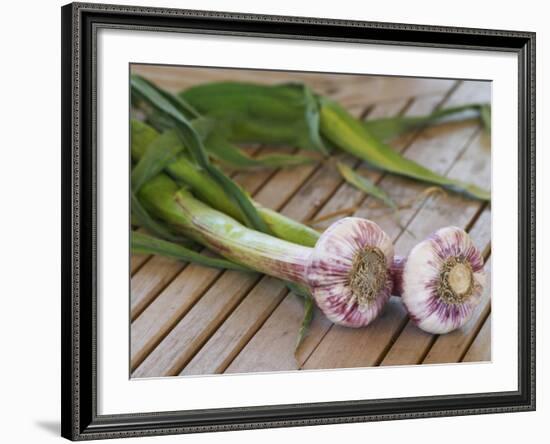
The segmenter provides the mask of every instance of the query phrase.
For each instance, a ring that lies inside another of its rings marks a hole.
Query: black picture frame
[[[290,426],[523,411],[535,410],[535,33],[525,32],[293,17],[77,3],[62,7],[62,98],[62,377],[62,437],[77,440]],[[384,44],[512,52],[517,55],[519,68],[519,132],[518,147],[519,169],[519,268],[518,391],[394,399],[336,402],[111,415],[97,415],[96,366],[96,209],[95,82],[95,47],[96,31],[99,27],[200,33]]]

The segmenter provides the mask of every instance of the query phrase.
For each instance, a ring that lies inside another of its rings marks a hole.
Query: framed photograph
[[[62,436],[76,440],[522,411],[535,409],[535,33],[121,6],[73,3],[62,7]]]

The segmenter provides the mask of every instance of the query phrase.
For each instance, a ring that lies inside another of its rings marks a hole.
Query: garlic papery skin
[[[307,279],[309,287],[318,306],[331,322],[348,327],[363,327],[372,322],[380,313],[391,295],[392,279],[389,267],[393,258],[393,246],[390,238],[376,223],[362,218],[348,217],[340,220],[329,227],[321,236],[312,252],[307,270]]]
[[[394,286],[394,294],[400,287],[403,302],[411,318],[419,328],[433,334],[444,334],[461,327],[471,318],[475,308],[482,299],[486,279],[483,256],[473,243],[469,235],[462,229],[455,227],[446,227],[437,231],[431,236],[414,247],[404,262],[401,283],[397,282]],[[394,272],[394,279],[400,275]],[[399,267],[394,265],[394,269]]]
[[[402,283],[403,285],[403,273],[407,258],[404,256],[395,255],[392,262],[390,267],[390,271],[392,275],[393,287],[392,291],[392,295],[401,296],[403,292]]]

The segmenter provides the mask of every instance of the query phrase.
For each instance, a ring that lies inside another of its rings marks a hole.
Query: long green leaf
[[[302,343],[306,336],[310,326],[313,319],[314,311],[314,303],[312,297],[306,297],[304,300],[304,314],[299,331],[297,336],[297,340],[295,346],[295,353],[299,347]]]
[[[136,119],[130,119],[130,140],[132,161],[138,162],[144,154],[149,146],[159,135],[152,127]]]
[[[280,213],[271,209],[259,206],[259,204],[256,204],[260,214],[275,236],[288,241],[305,246],[313,247],[316,243],[320,236],[319,232],[306,225],[287,217]]]
[[[256,168],[272,168],[290,166],[294,166],[313,163],[317,160],[311,157],[293,154],[271,154],[252,157],[232,143],[227,140],[218,127],[217,121],[209,118],[197,118],[192,121],[193,126],[202,139],[205,149],[212,157],[226,165],[235,169]]]
[[[164,239],[177,242],[185,242],[185,239],[173,233],[165,225],[151,217],[147,211],[143,206],[135,194],[131,191],[131,207],[132,223],[136,224],[144,228],[153,234]]]
[[[345,164],[337,161],[337,168],[344,179],[348,183],[367,194],[372,196],[378,199],[393,210],[393,216],[397,225],[403,230],[406,231],[414,237],[417,237],[405,227],[401,222],[399,215],[399,209],[396,204],[385,191],[378,187],[366,177],[359,174],[354,170]]]
[[[182,153],[173,160],[169,161],[165,164],[164,169],[173,179],[191,188],[196,196],[213,207],[246,224],[246,219],[238,206],[230,197],[219,183],[212,178],[206,171],[194,162],[186,155]],[[174,139],[170,137],[161,137],[155,130],[146,124],[138,121],[132,121],[131,130],[131,149],[133,160],[139,163],[146,153],[151,156],[168,160],[163,155],[164,151],[170,149],[172,144],[177,144],[185,151],[182,141],[178,136]],[[148,147],[141,143],[141,137],[151,141]],[[175,130],[167,130],[173,134]]]
[[[201,168],[181,153],[175,160],[168,162],[164,169],[173,179],[188,186],[198,198],[212,207],[244,223],[244,217],[238,206],[227,196],[223,188]],[[319,237],[319,233],[311,228],[270,209],[253,202],[263,220],[275,236],[304,246],[314,246]],[[162,152],[165,148],[158,143],[159,135],[155,130],[146,124],[138,121],[131,121],[131,150],[133,159],[138,163],[151,148],[158,149]],[[143,138],[151,143],[149,147],[142,143]],[[162,138],[165,142],[170,143],[171,139]]]
[[[267,86],[237,83],[214,83],[191,88],[180,95],[203,114],[218,120],[218,125],[224,129],[229,140],[238,141],[275,143],[288,142],[284,133],[280,133],[278,127],[283,112],[296,97],[300,97],[304,110],[297,115],[292,116],[295,122],[303,121],[306,115],[307,91],[294,85]],[[480,200],[490,200],[490,193],[473,184],[469,184],[442,176],[400,155],[371,134],[363,124],[354,118],[336,103],[320,97],[320,122],[322,135],[339,148],[352,154],[370,163],[374,167],[422,181],[436,184],[458,192],[462,192]],[[379,134],[387,136],[398,131],[417,125],[425,124],[427,119],[417,119],[411,120],[402,120],[398,126],[394,120],[376,124]],[[460,111],[455,108],[430,116],[432,121]],[[304,141],[293,138],[292,143],[302,148],[308,148]],[[311,140],[310,125],[305,124],[309,131],[307,140]],[[294,127],[287,124],[287,129]],[[280,93],[278,97],[274,92]]]
[[[437,110],[430,114],[422,116],[401,116],[368,120],[364,121],[363,125],[372,136],[382,141],[386,141],[412,130],[436,123],[468,119],[481,117],[483,122],[483,110],[487,107],[490,111],[490,105],[474,103],[455,107],[451,107]]]
[[[226,189],[228,193],[237,203],[243,212],[247,220],[248,225],[264,232],[268,232],[268,228],[259,215],[249,198],[239,186],[230,179],[217,168],[211,164],[199,136],[185,116],[166,98],[164,94],[159,93],[157,88],[152,87],[150,83],[137,76],[131,76],[131,83],[132,91],[143,100],[172,120],[177,130],[185,145],[190,151],[195,161]]]
[[[324,154],[329,154],[330,151],[322,140],[320,128],[320,108],[318,100],[310,88],[305,85],[295,84],[297,85],[293,85],[295,88],[303,90],[304,103],[305,107],[305,116],[308,126],[309,134],[311,141],[313,141],[315,147]]]
[[[204,143],[206,150],[216,159],[226,165],[235,169],[252,168],[269,168],[286,167],[309,164],[316,162],[314,158],[292,154],[270,154],[256,157],[252,157],[222,137],[215,134],[206,138]]]
[[[131,242],[132,252],[138,254],[154,254],[168,257],[183,261],[190,262],[210,267],[242,271],[252,271],[246,267],[231,261],[224,259],[216,258],[207,256],[192,250],[180,244],[169,242],[138,232],[132,232]]]
[[[481,117],[484,127],[485,130],[490,133],[491,129],[491,106],[489,105],[482,105],[480,109],[480,113]]]
[[[184,148],[179,137],[175,131],[167,131],[154,140],[147,148],[144,154],[132,171],[131,179],[133,192],[137,192],[145,182],[161,172],[168,164],[173,162],[178,154],[182,152]]]
[[[189,183],[189,176],[197,172],[186,167],[182,172],[182,158],[177,162],[171,160],[182,150],[174,145],[174,141],[168,136],[151,142],[145,153],[143,148],[139,154],[139,143],[136,144],[136,150],[131,150],[135,157],[142,158],[138,166],[145,165],[138,170],[141,174],[133,177],[137,190],[147,179],[167,166],[170,172],[170,164],[173,175],[184,172],[185,181]],[[269,227],[273,230],[274,234],[289,240],[294,240],[301,244],[308,245],[314,245],[319,236],[317,232],[306,226],[291,220],[271,210],[263,208],[257,208]],[[143,245],[143,236],[142,243],[133,245],[135,252],[166,255],[209,265],[213,264],[211,259],[206,257],[211,263],[204,263],[205,258],[192,251],[182,249],[175,244],[162,243],[163,248],[159,249],[160,240],[155,240],[155,245]],[[294,283],[286,282],[287,287],[292,291],[305,298],[305,315],[299,334],[297,348],[305,335],[313,314],[313,303],[308,290]],[[133,123],[136,129],[145,132],[139,124]],[[200,190],[205,187],[196,187],[195,191]],[[147,136],[152,136],[151,131]]]
[[[201,117],[200,113],[192,106],[187,102],[181,98],[176,95],[170,93],[156,86],[155,84],[144,77],[140,76],[134,76],[135,78],[139,77],[139,81],[143,84],[154,90],[166,100],[184,116],[188,119],[193,119]]]
[[[376,168],[418,180],[439,185],[455,191],[464,193],[481,200],[490,200],[490,192],[475,185],[456,180],[440,175],[417,163],[400,155],[390,147],[371,135],[360,121],[356,119],[335,102],[323,98],[321,110],[321,128],[323,135],[331,141],[341,149],[367,162]]]
[[[378,187],[367,178],[359,174],[347,165],[341,162],[337,162],[337,168],[342,176],[346,181],[360,190],[380,200],[392,209],[397,209],[397,206],[385,191]]]
[[[203,142],[205,150],[214,158],[228,167],[236,169],[269,168],[289,167],[314,163],[317,159],[307,156],[292,154],[270,154],[253,157],[248,154],[227,140],[216,127],[216,122],[211,119],[197,118],[192,121],[192,125],[200,136]],[[173,128],[171,121],[157,112],[155,112],[150,115],[148,120],[154,128],[160,131],[165,131]]]
[[[320,136],[319,129],[320,116],[318,102],[308,88],[301,84],[269,85],[262,85],[246,83],[222,82],[199,85],[181,92],[179,96],[204,115],[215,120],[221,135],[232,143],[251,142],[293,146],[320,152],[324,154],[328,152]]]

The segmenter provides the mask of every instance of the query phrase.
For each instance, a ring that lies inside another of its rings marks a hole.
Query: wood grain
[[[317,311],[313,327],[298,352],[297,356],[294,356],[293,349],[286,349],[286,354],[283,350],[279,353],[271,355],[271,361],[269,365],[274,366],[278,369],[295,369],[300,367],[317,345],[318,342],[332,325],[324,316]],[[248,371],[252,368],[257,368],[256,355],[261,353],[264,341],[274,343],[286,332],[287,324],[280,326],[281,332],[276,331],[279,322],[269,329],[263,327],[237,357],[233,363],[228,367],[227,372],[241,372]],[[335,193],[330,206],[330,212],[339,205],[334,203],[334,199],[344,199],[348,204],[350,194],[358,198],[362,198],[361,194],[357,194],[356,190],[345,184],[339,192]],[[422,101],[422,104],[410,111],[422,113],[428,112],[440,102],[441,98]],[[291,303],[280,305],[273,315],[280,319],[294,319],[288,309],[293,309]],[[302,319],[297,319],[292,327],[297,331]],[[405,149],[407,141],[400,141],[401,149]],[[387,209],[383,209],[382,214],[387,215]],[[298,214],[291,214],[291,217],[297,218]],[[371,176],[371,179],[376,181],[376,177]],[[378,173],[379,180],[383,176]],[[269,357],[264,357],[264,363]],[[269,338],[272,334],[275,338]],[[428,107],[427,110],[421,106]],[[298,201],[297,206],[301,207]],[[292,298],[293,294],[287,297]],[[263,338],[264,334],[268,337]]]
[[[334,326],[317,309],[308,335],[296,355],[294,348],[303,313],[303,300],[289,291],[281,281],[257,274],[222,271],[145,255],[132,257],[131,354],[132,377],[229,373],[385,365],[421,362],[453,362],[485,359],[490,352],[490,303],[481,308],[471,327],[443,342],[448,335],[435,338],[412,330],[399,299],[393,297],[381,316],[367,328],[358,330]],[[428,185],[374,171],[351,156],[339,155],[340,159],[380,185],[402,208],[398,215],[344,182],[334,168],[333,161],[278,170],[261,170],[231,173],[233,177],[260,203],[301,221],[323,218],[341,212],[334,217],[313,224],[321,231],[345,212],[374,220],[396,241],[396,251],[401,255],[436,228],[451,224],[466,227],[477,242],[490,242],[490,207],[455,194],[422,196]],[[369,113],[369,118],[389,116],[402,112],[412,115],[424,114],[441,105],[449,106],[490,100],[490,89],[486,83],[354,75],[329,76],[307,73],[271,72],[152,66],[139,65],[132,69],[168,89],[177,91],[195,84],[219,80],[234,80],[276,83],[292,80],[306,82],[318,92],[330,95],[359,117]],[[392,141],[394,149],[440,173],[488,187],[490,183],[490,150],[488,140],[475,122],[455,122],[424,129]],[[256,147],[252,153],[271,152],[278,149],[265,147],[260,150]]]
[[[491,315],[489,315],[483,325],[464,357],[462,362],[476,362],[491,361]]]
[[[151,256],[142,254],[133,254],[131,255],[130,264],[130,269],[131,275],[134,275],[145,262],[151,258]]]
[[[212,286],[163,340],[147,357],[133,373],[133,377],[147,377],[152,375],[167,376],[178,374],[184,366],[208,337],[212,330],[218,326],[231,312],[259,278],[259,274],[227,271],[218,280],[219,285]]]
[[[212,283],[219,276],[219,272],[206,268],[200,272],[196,272],[204,267],[194,266],[188,271],[184,269],[187,264],[165,259],[176,264],[180,264],[178,278],[171,268],[155,270],[155,281],[172,280],[169,286],[159,292],[157,287],[137,287],[141,302],[132,319],[130,348],[131,352],[131,369],[134,370],[165,335]],[[274,175],[272,171],[264,170],[252,174],[244,173],[234,174],[233,179],[252,195],[259,191],[268,179]],[[149,278],[150,270],[146,269],[136,273],[132,279],[132,294],[134,294],[134,282],[137,286],[143,280]],[[178,296],[191,288],[194,290],[186,297],[174,297],[174,293]],[[296,180],[310,173],[308,169],[301,174],[297,174]],[[255,151],[257,153],[267,153],[272,150],[267,148]],[[195,285],[188,286],[188,279],[196,279]]]
[[[131,320],[135,319],[158,295],[177,275],[185,266],[185,263],[158,256],[154,256],[143,265],[131,279],[131,296],[130,300],[131,314]]]
[[[283,214],[297,220],[305,220],[313,216],[323,204],[343,182],[340,176],[332,165],[324,165],[310,178],[282,210]],[[380,113],[386,112],[390,115],[398,111],[404,106],[405,102],[400,101],[390,105],[386,105],[378,107]],[[299,315],[296,321],[299,329],[302,310],[298,310]],[[344,160],[356,166],[359,162],[353,162],[348,156]],[[225,353],[234,355],[235,351],[228,347]],[[293,299],[297,299],[297,295],[289,294],[286,298]],[[241,327],[239,325],[233,325],[231,328],[238,331]],[[266,293],[265,298],[270,299],[274,296]],[[282,304],[280,308],[284,309],[289,304]],[[220,359],[227,361],[226,356],[220,356]],[[296,329],[293,339],[296,341]],[[287,358],[293,359],[292,355],[289,357],[287,352]],[[293,346],[288,350],[294,350]],[[287,334],[283,331],[283,336]]]
[[[455,81],[447,79],[434,79],[403,77],[393,77],[345,74],[322,75],[311,73],[284,71],[265,71],[234,69],[219,69],[133,64],[132,73],[142,75],[172,92],[176,92],[189,87],[210,82],[227,81],[252,82],[256,83],[269,84],[281,83],[290,81],[306,83],[317,92],[327,94],[350,107],[358,106],[363,107],[370,104],[401,99],[405,97],[431,95],[438,95],[446,92]]]
[[[334,187],[336,183],[341,183],[341,178],[332,167],[317,165],[306,165],[293,168],[282,169],[270,175],[266,182],[265,172],[242,174],[234,177],[245,189],[249,189],[258,182],[262,182],[262,187],[256,189],[255,200],[266,207],[280,209],[292,196],[294,201],[298,200],[301,202],[300,209],[315,208],[320,195],[325,195],[331,192],[332,188],[327,191],[326,187]],[[158,345],[157,353],[162,353],[163,347],[169,347],[174,354],[174,344],[167,333],[175,326],[171,323],[180,318],[188,308],[187,304],[177,306],[171,305],[170,299],[161,297],[156,300],[153,304],[176,307],[163,312],[154,306],[151,311],[146,310],[143,314],[146,320],[136,324],[136,329],[141,331],[132,335],[137,341],[131,345],[132,355],[132,369],[134,369],[145,359],[145,355],[163,338]],[[154,372],[159,371],[159,366],[150,366],[147,362],[143,362],[143,366],[137,369],[134,375],[148,376],[147,369]],[[310,176],[321,177],[324,182],[323,186],[310,188],[307,181],[301,190],[300,188]],[[196,345],[183,340],[179,342],[182,348],[180,352],[182,356],[188,354],[188,350],[183,348]],[[324,180],[327,169],[330,173],[330,180]],[[151,334],[152,329],[157,329],[156,334]],[[355,113],[359,114],[361,110],[355,109]],[[294,196],[299,189],[300,196]],[[216,324],[211,324],[212,329],[216,328]],[[259,174],[263,180],[258,181]],[[167,372],[173,369],[164,368]],[[170,313],[177,312],[177,316]],[[143,340],[144,335],[149,338]]]
[[[281,302],[288,291],[282,281],[269,277],[264,277],[251,291],[240,305],[218,329],[183,370],[181,375],[222,373],[235,356],[250,339],[277,305]],[[300,313],[300,309],[295,312]]]
[[[381,225],[389,235],[395,239],[395,249],[398,254],[406,254],[419,240],[426,237],[439,227],[448,225],[450,220],[455,225],[466,227],[481,208],[482,203],[469,200],[459,195],[454,194],[444,198],[430,198],[417,209],[411,212],[406,231],[403,231],[388,214],[376,214],[377,210],[368,212],[368,217]],[[346,348],[351,350],[365,343],[373,344],[380,341],[385,344],[391,344],[407,322],[406,312],[401,311],[392,322],[384,323],[385,330],[382,335],[380,330],[369,327],[342,333],[343,329],[332,326],[302,366],[307,369],[316,368],[362,367],[374,365],[382,359],[387,348],[381,348],[379,354],[374,357],[370,355],[364,356],[351,353],[346,355],[344,359],[337,359],[335,353],[338,344],[346,343]],[[441,150],[440,128],[431,128],[425,131],[421,135],[405,152],[408,157],[418,161],[443,174],[450,172],[459,173],[466,180],[472,179],[467,161],[462,166],[454,159],[459,159],[467,148],[478,151],[482,148],[473,143],[477,129],[469,124],[453,130],[453,135],[445,138],[447,145],[444,149],[448,156],[437,156]],[[410,199],[416,193],[421,193],[420,184],[412,183],[406,186],[398,186],[399,182],[406,180],[395,176],[386,176],[379,183],[389,191],[401,189],[401,193],[392,195],[398,204]],[[471,90],[461,85],[449,99],[462,100],[463,96],[470,97]],[[361,209],[356,213],[367,218],[367,209]],[[408,214],[401,214],[401,223]]]

